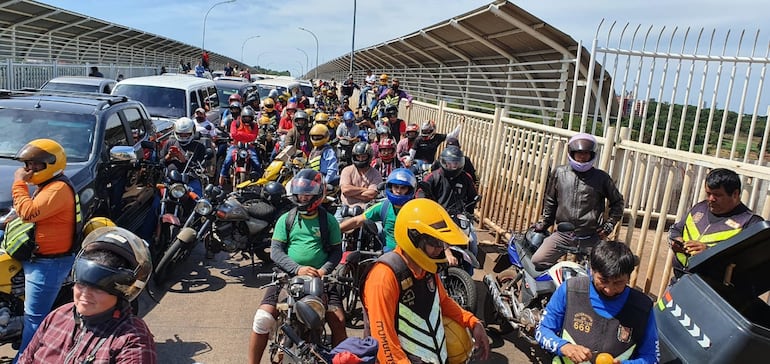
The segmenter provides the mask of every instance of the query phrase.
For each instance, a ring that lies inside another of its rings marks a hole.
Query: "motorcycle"
[[[182,173],[177,170],[167,170],[163,183],[160,183],[156,186],[160,197],[160,206],[158,218],[154,235],[154,242],[150,247],[150,251],[153,262],[159,262],[177,235],[182,225],[182,219],[186,219],[193,206],[198,197],[188,186],[190,175]],[[165,275],[155,272],[155,278],[156,280]]]
[[[165,282],[176,265],[187,258],[195,245],[196,242],[201,240],[208,241],[211,237],[211,227],[215,218],[215,208],[226,196],[221,187],[208,184],[204,191],[204,195],[196,201],[192,212],[188,217],[182,227],[177,230],[178,231],[169,247],[164,251],[162,256],[155,267],[153,274],[155,282],[159,284]]]
[[[324,329],[326,310],[326,304],[322,298],[324,291],[324,284],[349,284],[331,275],[323,277],[298,276],[290,277],[287,273],[276,271],[272,273],[257,274],[257,278],[269,278],[271,282],[261,287],[262,289],[273,286],[281,286],[288,294],[285,302],[279,302],[276,307],[278,313],[277,324],[270,334],[269,353],[271,363],[322,363],[326,364],[330,363],[329,356],[330,346],[329,341]]]
[[[232,151],[232,158],[233,162],[228,173],[232,182],[233,191],[242,183],[252,180],[252,173],[257,171],[252,171],[253,166],[252,165],[249,149],[250,143],[238,142],[236,146]]]
[[[347,166],[352,165],[352,151],[354,144],[350,140],[344,139],[338,139],[332,143],[336,143],[338,163],[338,167],[340,171]]]
[[[302,156],[298,155],[295,146],[288,146],[281,151],[268,166],[265,170],[261,178],[255,181],[247,181],[236,186],[237,189],[245,189],[251,187],[264,185],[271,181],[275,181],[280,183],[286,185],[296,172],[303,168],[306,163],[306,159]]]
[[[439,276],[446,289],[448,295],[456,301],[460,306],[469,311],[475,313],[477,308],[478,294],[475,282],[472,277],[473,269],[479,269],[480,265],[476,257],[470,250],[469,243],[460,244],[450,243],[449,247],[453,255],[460,263],[456,266],[448,266],[443,269],[439,270]],[[460,227],[464,234],[471,239],[475,238],[475,234],[471,233],[472,225],[472,221],[463,213],[457,213],[451,215],[456,224]]]
[[[519,335],[535,345],[534,331],[542,318],[542,313],[551,296],[558,286],[568,279],[579,276],[587,276],[590,269],[588,259],[591,247],[581,246],[577,237],[573,238],[574,246],[558,246],[560,252],[572,254],[578,262],[562,261],[545,270],[537,270],[531,261],[531,257],[542,242],[543,235],[530,229],[525,233],[513,234],[507,247],[507,259],[501,254],[493,271],[498,274],[496,278],[489,274],[485,275],[483,280],[489,291],[496,313],[496,319],[502,332],[506,333],[515,330],[519,330]],[[575,226],[568,222],[558,223],[557,230],[563,234],[572,234]]]
[[[223,251],[230,253],[241,252],[244,258],[249,257],[255,265],[254,255],[264,262],[271,262],[270,256],[266,249],[270,248],[270,241],[272,229],[280,216],[291,209],[294,205],[284,197],[279,199],[267,198],[262,193],[262,186],[256,186],[251,188],[236,191],[229,194],[216,208],[214,214],[216,218],[213,222],[211,238],[206,240],[206,250],[212,253]]]

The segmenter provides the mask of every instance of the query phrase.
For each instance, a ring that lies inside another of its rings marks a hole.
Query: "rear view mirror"
[[[137,153],[132,146],[115,146],[110,149],[110,162],[135,162],[139,160]]]

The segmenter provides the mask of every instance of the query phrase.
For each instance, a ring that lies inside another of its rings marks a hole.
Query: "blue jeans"
[[[228,171],[233,162],[233,154],[234,150],[237,150],[237,146],[231,145],[228,149],[226,153],[226,157],[220,172],[220,176],[228,176]],[[253,148],[248,148],[250,158],[252,162],[252,174],[256,174],[260,176],[262,173],[260,164],[258,160],[256,152]]]
[[[365,86],[360,90],[359,101],[359,109],[363,108],[365,105],[366,100],[368,91],[372,90],[371,86]]]
[[[22,263],[25,277],[24,325],[21,344],[15,362],[31,340],[35,332],[47,314],[51,311],[62,285],[71,271],[75,257],[73,255],[54,258],[37,258]]]

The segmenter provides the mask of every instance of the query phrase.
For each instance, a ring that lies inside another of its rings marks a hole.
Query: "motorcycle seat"
[[[542,270],[538,270],[531,261],[531,257],[527,254],[523,254],[522,261],[522,265],[527,273],[532,277],[536,278],[548,272],[548,267]]]

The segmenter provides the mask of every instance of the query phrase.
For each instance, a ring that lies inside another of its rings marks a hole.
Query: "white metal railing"
[[[91,66],[97,66],[101,72],[105,77],[114,79],[121,74],[126,78],[131,77],[143,76],[157,74],[159,70],[155,67],[147,67],[127,65],[103,64],[80,64],[76,65],[68,64],[63,65],[56,63],[20,63],[7,60],[4,62],[0,62],[0,88],[7,89],[38,88],[45,82],[55,77],[62,76],[85,76],[89,74]]]
[[[704,198],[703,181],[708,169],[721,167],[734,170],[742,176],[742,201],[766,219],[770,214],[770,169],[765,163],[769,129],[767,115],[770,111],[763,94],[769,47],[757,43],[757,38],[745,42],[742,37],[717,39],[713,32],[697,31],[697,38],[690,30],[669,32],[611,27],[607,30],[606,43],[594,41],[590,57],[601,69],[598,74],[610,73],[610,88],[623,97],[579,116],[579,129],[597,134],[600,146],[599,167],[611,173],[625,198],[626,214],[614,237],[627,242],[642,260],[631,281],[646,292],[661,295],[669,279],[671,256],[667,243],[667,228],[698,201]],[[437,102],[415,102],[412,110],[401,110],[411,123],[431,119],[437,121],[439,131],[449,131],[464,118],[461,136],[463,149],[475,162],[480,173],[482,201],[477,211],[483,225],[504,237],[511,231],[525,229],[540,216],[548,171],[566,161],[565,144],[574,131],[507,116],[501,104],[494,104],[494,111],[472,112],[462,109],[462,103]],[[395,70],[402,80],[410,78],[410,70]],[[419,76],[413,84],[425,81],[426,76]],[[753,43],[754,48],[746,50],[744,43]],[[703,45],[704,34],[709,34],[707,45]]]

